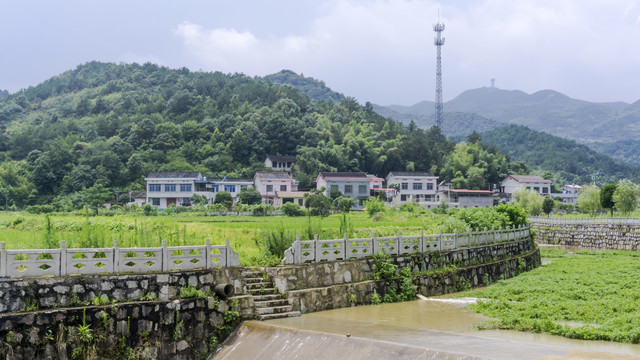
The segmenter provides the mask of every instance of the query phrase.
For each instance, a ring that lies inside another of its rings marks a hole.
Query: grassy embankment
[[[573,257],[566,257],[567,252],[560,250],[543,250],[543,256],[560,258],[547,265],[505,281],[500,281],[493,286],[475,291],[468,292],[463,295],[484,299],[471,307],[476,311],[497,319],[489,324],[482,324],[481,328],[511,329],[565,336],[571,338],[590,340],[603,340],[633,343],[640,343],[640,278],[638,274],[640,270],[640,253],[631,251],[577,251]]]
[[[159,246],[164,238],[169,246],[184,245],[202,245],[207,238],[214,244],[224,244],[225,239],[229,239],[232,247],[239,253],[241,262],[246,265],[255,265],[264,252],[262,241],[264,237],[273,234],[283,235],[292,240],[298,234],[303,239],[308,239],[310,234],[318,234],[320,239],[330,239],[341,238],[344,232],[348,232],[350,237],[369,237],[374,229],[377,236],[386,236],[393,235],[400,231],[404,234],[416,234],[423,230],[428,234],[433,234],[446,227],[448,216],[435,214],[428,212],[417,214],[402,212],[390,212],[374,220],[362,212],[348,214],[346,223],[342,215],[333,215],[326,218],[273,216],[262,217],[228,216],[206,216],[186,213],[180,214],[148,217],[138,214],[130,214],[111,216],[83,216],[82,212],[54,214],[48,216],[9,212],[0,214],[0,242],[5,242],[7,249],[42,248],[58,248],[60,240],[65,240],[67,247],[112,247],[114,239],[118,241],[120,247],[146,247]]]

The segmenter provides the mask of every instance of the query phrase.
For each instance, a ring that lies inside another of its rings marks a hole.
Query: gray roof
[[[255,177],[262,179],[279,180],[283,180],[292,179],[288,172],[255,172]]]
[[[201,174],[198,172],[151,172],[147,178],[200,178]]]
[[[251,182],[254,180],[247,178],[232,178],[226,177],[228,178],[208,178],[207,180],[210,182]]]
[[[277,162],[295,162],[296,160],[296,156],[284,155],[267,155],[267,158]]]
[[[368,178],[367,174],[363,172],[320,172],[319,175],[325,178],[327,177],[331,177],[333,178],[337,177],[352,178],[358,178],[360,177],[369,179]]]
[[[393,171],[389,173],[387,177],[392,176],[400,177],[405,176],[405,177],[414,176],[418,176],[433,177],[434,175],[430,173],[426,172],[405,172]]]

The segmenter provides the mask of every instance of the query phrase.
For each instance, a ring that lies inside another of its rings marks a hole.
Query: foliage
[[[366,213],[370,216],[372,216],[379,213],[383,213],[386,209],[384,202],[377,198],[372,197],[367,200],[364,203]]]
[[[378,305],[382,303],[382,301],[379,295],[380,294],[374,293],[371,297],[371,304],[374,305]]]
[[[83,202],[93,209],[96,215],[98,214],[98,210],[104,207],[105,202],[112,198],[112,193],[101,184],[97,184],[89,188],[84,188],[82,191],[82,196]]]
[[[263,232],[260,238],[260,244],[267,254],[275,256],[281,259],[284,257],[284,252],[292,245],[295,240],[295,234],[289,230],[285,230],[284,224],[280,224],[280,226],[276,229]]]
[[[228,210],[230,210],[233,203],[233,199],[231,193],[230,193],[226,191],[220,191],[218,192],[217,192],[215,197],[214,204],[220,204],[224,206]]]
[[[601,210],[600,197],[600,190],[597,186],[593,185],[584,186],[578,196],[577,203],[579,209],[583,212],[593,215],[597,212]]]
[[[243,204],[252,205],[256,205],[261,203],[262,201],[262,196],[257,190],[252,187],[247,187],[249,188],[242,189],[238,195],[239,201],[243,203]]]
[[[191,203],[194,205],[207,205],[208,201],[208,200],[205,195],[193,194],[190,199]]]
[[[636,274],[638,255],[635,251],[591,252],[592,256],[578,256],[558,259],[543,267],[522,274],[506,281],[500,281],[494,286],[462,295],[485,299],[472,306],[477,311],[497,319],[489,327],[536,332],[541,332],[578,339],[611,341],[635,343],[639,342],[637,309],[640,305],[640,290]]]
[[[625,216],[634,211],[638,208],[638,198],[640,195],[640,187],[637,185],[626,179],[624,179],[619,182],[617,187],[613,195],[613,200],[615,204],[615,208],[623,213]]]
[[[542,204],[542,210],[544,213],[548,215],[553,211],[555,204],[554,200],[550,197],[545,197]]]
[[[280,209],[285,215],[290,216],[304,216],[305,212],[302,210],[298,204],[290,202],[283,204],[280,208]]]
[[[142,211],[145,216],[154,216],[158,214],[158,209],[154,206],[148,203],[147,203],[143,206]]]
[[[374,279],[378,280],[382,279],[383,280],[390,280],[396,276],[397,269],[397,265],[390,263],[387,256],[378,254],[374,256]]]
[[[600,194],[600,204],[603,209],[610,209],[612,217],[614,212],[615,204],[613,196],[619,184],[607,184],[602,187]]]
[[[305,207],[309,210],[311,215],[324,217],[328,216],[333,208],[330,198],[327,197],[322,194],[317,192],[310,195],[305,199]]]
[[[515,193],[515,201],[517,205],[525,209],[526,212],[531,216],[536,216],[540,215],[542,211],[542,207],[543,199],[538,193],[532,190],[525,189],[521,189]]]

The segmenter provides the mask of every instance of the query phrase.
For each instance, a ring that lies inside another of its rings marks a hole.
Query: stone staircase
[[[246,282],[247,293],[253,297],[258,320],[265,320],[299,316],[302,314],[298,311],[293,311],[293,307],[290,300],[285,297],[283,298],[277,291],[270,280],[265,280],[265,275],[263,272],[254,270],[247,270],[243,272]]]

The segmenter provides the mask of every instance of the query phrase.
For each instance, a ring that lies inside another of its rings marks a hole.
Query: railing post
[[[401,252],[400,247],[404,245],[403,244],[401,237],[401,231],[398,231],[397,234],[396,245],[395,249],[396,253],[396,255],[401,255]]]
[[[438,250],[441,251],[442,251],[442,231],[440,228],[438,236]]]
[[[230,265],[230,259],[231,255],[229,239],[227,237],[225,240],[225,262],[223,266],[225,267],[229,267]]]
[[[372,230],[371,235],[371,239],[373,246],[372,248],[373,252],[374,255],[378,253],[378,244],[375,238],[375,230]]]
[[[113,244],[113,269],[114,273],[119,273],[120,271],[119,256],[118,241],[114,239]]]
[[[424,229],[421,229],[420,236],[420,253],[425,252],[425,242]]]
[[[343,244],[343,260],[348,260],[347,248],[348,244],[348,233],[345,232],[344,235]]]
[[[7,273],[7,260],[6,247],[5,242],[0,242],[0,277],[6,277]]]
[[[483,245],[487,243],[488,241],[488,230],[486,226],[484,228],[484,232],[482,237],[482,241]]]
[[[296,235],[296,241],[293,248],[294,252],[294,264],[300,264],[302,263],[301,244],[300,235]]]
[[[162,264],[162,271],[164,272],[168,272],[169,270],[169,256],[168,251],[166,245],[166,241],[164,238],[161,243]],[[225,248],[225,252],[226,254],[226,250]],[[226,264],[225,265],[222,266],[226,266]],[[226,258],[225,261],[226,262]]]
[[[318,262],[319,257],[321,249],[318,245],[318,234],[314,234],[313,250],[314,256],[313,262]]]
[[[61,240],[60,243],[60,254],[59,252],[60,258],[60,266],[59,268],[61,277],[62,276],[66,276],[67,274],[67,252],[65,240]]]
[[[211,250],[210,239],[206,239],[205,242],[205,252],[206,250],[205,258],[206,266],[205,264],[205,269],[210,269],[211,267]]]
[[[457,240],[458,238],[457,229],[458,228],[454,229],[454,249],[458,249],[458,245]]]

